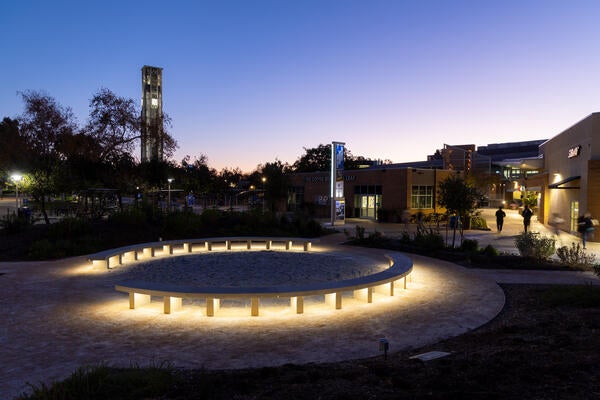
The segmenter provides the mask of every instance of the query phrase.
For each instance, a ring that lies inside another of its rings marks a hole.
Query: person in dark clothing
[[[578,217],[578,231],[581,235],[583,247],[583,249],[586,249],[587,236],[594,232],[594,227],[592,221],[591,213],[587,212],[583,216]]]
[[[522,213],[524,226],[524,232],[527,232],[530,225],[532,214],[533,216],[533,213],[529,207],[527,206],[529,205],[525,205]]]
[[[501,206],[499,206],[499,207],[495,214],[496,217],[497,227],[498,232],[501,233],[502,231],[504,218],[506,217],[506,213],[503,211],[503,207]]]

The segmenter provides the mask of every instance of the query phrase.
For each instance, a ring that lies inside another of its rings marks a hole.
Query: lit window
[[[416,209],[428,209],[433,208],[433,186],[412,185],[411,202],[411,208]]]
[[[151,104],[153,108],[157,108],[158,106],[158,99],[156,98],[152,98],[151,100]]]

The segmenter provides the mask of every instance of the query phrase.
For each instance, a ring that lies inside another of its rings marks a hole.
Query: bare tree
[[[90,101],[90,116],[87,124],[85,128],[85,132],[94,139],[99,148],[99,152],[96,156],[98,161],[112,161],[120,158],[121,153],[132,153],[135,146],[135,140],[139,139],[140,135],[140,114],[133,100],[118,96],[108,89],[102,88],[94,95]]]
[[[30,91],[20,93],[25,104],[25,111],[19,119],[21,132],[26,141],[31,152],[30,169],[29,174],[31,178],[30,193],[39,204],[46,223],[50,223],[46,209],[46,198],[55,191],[57,184],[57,178],[61,163],[65,160],[65,155],[60,152],[60,142],[73,135],[77,128],[74,116],[70,108],[59,105],[54,98],[39,92]]]

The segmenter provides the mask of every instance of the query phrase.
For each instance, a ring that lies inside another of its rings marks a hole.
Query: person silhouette
[[[501,206],[499,206],[499,207],[495,214],[496,217],[497,229],[500,234],[502,231],[504,219],[506,217],[506,213],[503,211],[503,207]]]
[[[533,214],[532,210],[527,206],[529,205],[525,205],[522,213],[523,219],[524,228],[524,232],[527,232],[531,222],[531,218]]]

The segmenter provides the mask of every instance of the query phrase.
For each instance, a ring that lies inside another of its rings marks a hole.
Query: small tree
[[[461,177],[457,175],[452,175],[439,183],[438,188],[438,197],[437,201],[439,205],[447,209],[447,213],[455,214],[461,221],[465,221],[468,216],[475,210],[477,201],[480,197],[478,190],[470,183],[466,181]],[[462,224],[455,223],[453,226],[453,233],[452,246],[454,249],[457,228],[460,224],[461,243],[463,235]]]
[[[263,165],[259,165],[262,177],[264,180],[263,186],[265,191],[263,195],[269,210],[273,211],[277,210],[282,203],[284,204],[287,199],[288,191],[290,185],[288,172],[289,168],[288,164],[284,163],[277,159],[273,162],[268,162]]]

